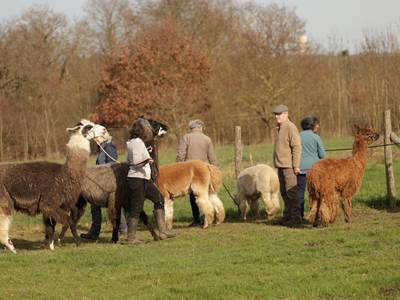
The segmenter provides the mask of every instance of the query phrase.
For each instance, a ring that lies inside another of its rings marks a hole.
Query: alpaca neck
[[[78,176],[83,175],[86,169],[86,165],[90,154],[90,142],[81,135],[73,135],[70,139],[66,146],[67,146],[66,158],[65,167],[64,171],[68,173],[75,175],[73,176]]]
[[[356,140],[353,145],[353,149],[352,152],[353,158],[357,164],[361,169],[362,170],[364,170],[366,162],[368,149],[368,145],[366,141],[360,139],[356,139]]]

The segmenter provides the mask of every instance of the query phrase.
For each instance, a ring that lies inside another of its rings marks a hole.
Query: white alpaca
[[[256,218],[258,211],[258,200],[261,196],[265,204],[266,213],[268,218],[272,218],[280,208],[278,195],[279,189],[279,180],[276,171],[268,165],[261,164],[247,168],[240,172],[237,181],[237,194],[235,197],[235,202],[238,206],[240,215],[243,220],[246,220],[248,211],[250,210],[253,218]]]

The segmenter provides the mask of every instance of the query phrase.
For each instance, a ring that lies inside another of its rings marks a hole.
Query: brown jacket
[[[212,142],[209,137],[202,133],[201,129],[195,128],[191,132],[184,135],[178,147],[178,151],[176,159],[177,163],[178,162],[189,160],[199,160],[218,166],[218,162],[214,151]]]
[[[274,153],[273,158],[274,164],[276,168],[300,168],[301,148],[301,142],[299,133],[297,128],[291,121],[287,120],[279,126],[277,127],[275,139]]]

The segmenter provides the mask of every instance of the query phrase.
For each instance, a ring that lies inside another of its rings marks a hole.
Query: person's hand
[[[300,174],[300,168],[296,168],[298,167],[294,168],[294,172],[296,175]]]
[[[150,164],[154,163],[154,160],[150,158],[148,161]]]

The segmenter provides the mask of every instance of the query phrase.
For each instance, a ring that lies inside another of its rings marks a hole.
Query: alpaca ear
[[[76,132],[76,131],[80,129],[82,125],[77,125],[75,126],[70,128],[66,128],[66,131],[70,133]]]
[[[360,126],[357,124],[354,124],[353,127],[353,132],[355,136],[359,131],[360,129]]]

